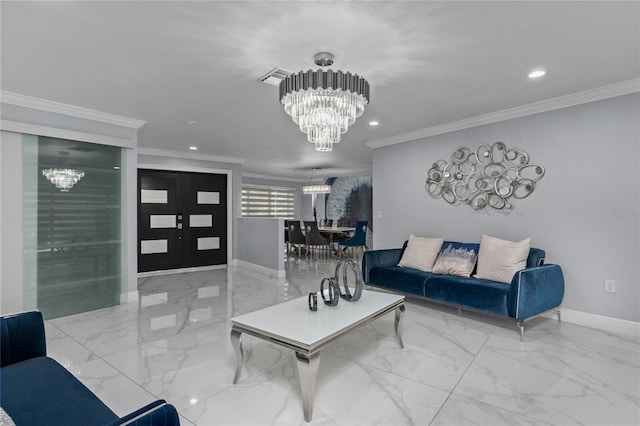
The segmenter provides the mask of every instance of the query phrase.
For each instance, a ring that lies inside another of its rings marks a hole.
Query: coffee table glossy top
[[[300,347],[311,348],[319,345],[337,335],[341,334],[378,315],[389,312],[390,308],[398,306],[405,300],[403,295],[367,290],[363,290],[361,298],[356,302],[340,301],[337,306],[325,306],[319,293],[318,295],[318,311],[311,311],[308,307],[307,296],[302,297],[250,313],[231,318],[234,327],[283,340]]]

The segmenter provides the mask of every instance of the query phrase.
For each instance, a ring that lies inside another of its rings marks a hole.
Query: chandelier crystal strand
[[[51,168],[49,169],[43,169],[42,174],[62,192],[68,192],[85,174],[85,172],[81,170],[66,168]]]
[[[364,111],[369,102],[369,84],[365,79],[347,72],[327,70],[309,71],[305,72],[301,71],[284,78],[280,84],[280,101],[285,111],[299,127],[301,131],[307,134],[307,140],[315,145],[315,150],[324,152],[331,151],[334,144],[339,142],[340,138]],[[316,55],[316,65],[330,65],[333,60],[333,55],[323,52]]]

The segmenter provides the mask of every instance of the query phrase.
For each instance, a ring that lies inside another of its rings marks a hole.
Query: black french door
[[[223,174],[210,174],[139,169],[138,174],[138,272],[203,266],[227,264],[227,176]]]

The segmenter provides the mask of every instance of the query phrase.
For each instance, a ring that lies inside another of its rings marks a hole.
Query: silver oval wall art
[[[496,142],[492,145],[482,144],[472,151],[468,148],[459,148],[452,155],[450,161],[442,160],[436,161],[429,170],[425,182],[425,191],[434,198],[441,198],[446,202],[453,205],[462,204],[467,204],[475,210],[489,209],[496,210],[506,210],[514,208],[509,199],[522,199],[528,197],[545,174],[543,165],[530,163],[530,158],[527,153],[518,149],[508,149],[503,142]]]

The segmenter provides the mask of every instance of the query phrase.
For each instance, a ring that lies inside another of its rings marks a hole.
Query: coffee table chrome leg
[[[236,369],[233,381],[233,384],[236,384],[240,374],[243,361],[243,356],[241,336],[241,332],[238,331],[232,328],[230,336],[231,342],[235,352],[236,356]]]
[[[305,421],[310,422],[312,418],[313,407],[315,388],[318,370],[320,362],[320,352],[310,355],[305,354],[296,351],[295,355],[296,361],[296,365],[300,382],[303,405],[303,408]]]
[[[404,348],[404,346],[401,334],[401,326],[403,318],[404,318],[405,306],[403,303],[402,305],[398,306],[395,311],[395,322],[394,320],[395,333],[398,338],[401,348]]]

